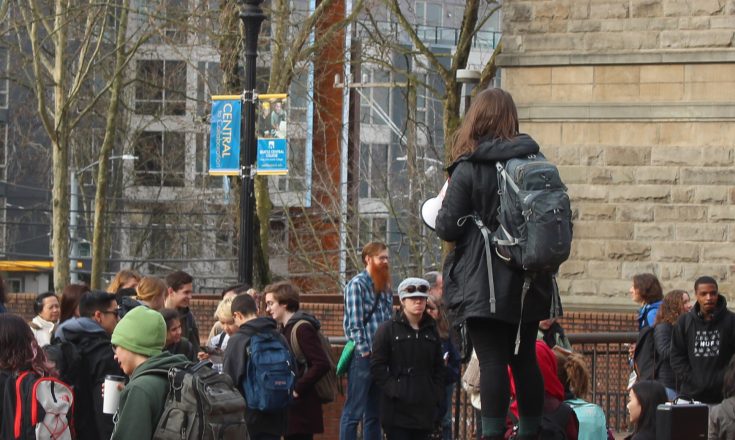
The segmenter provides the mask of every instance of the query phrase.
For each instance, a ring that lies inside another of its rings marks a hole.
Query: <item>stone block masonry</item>
[[[560,285],[566,305],[604,308],[632,306],[627,294],[631,275],[648,270],[660,276],[665,290],[680,288],[692,291],[695,277],[708,274],[719,279],[723,294],[735,295],[735,121],[735,1],[637,0],[622,3],[605,0],[508,2],[503,7],[504,50],[498,61],[502,68],[501,86],[514,95],[523,131],[537,139],[548,158],[558,164],[572,200],[575,223],[572,255],[560,270]]]

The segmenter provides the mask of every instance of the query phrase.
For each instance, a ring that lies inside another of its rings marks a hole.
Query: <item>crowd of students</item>
[[[269,334],[290,353],[292,343],[298,345],[292,368],[296,379],[288,406],[275,411],[247,410],[244,415],[250,439],[265,440],[285,438],[291,440],[309,439],[324,430],[321,407],[323,402],[316,392],[315,385],[333,366],[320,341],[320,322],[316,317],[299,310],[300,289],[287,281],[266,286],[262,295],[242,284],[225,288],[215,314],[216,322],[207,341],[200,345],[198,327],[190,308],[193,279],[189,274],[180,271],[170,274],[165,281],[154,277],[142,277],[133,271],[121,271],[112,281],[107,292],[90,290],[83,285],[72,285],[64,289],[60,298],[51,292],[38,295],[34,303],[35,316],[29,323],[9,311],[0,314],[0,439],[36,438],[35,434],[18,437],[13,430],[19,408],[24,414],[29,406],[17,407],[17,402],[27,402],[26,392],[16,386],[16,379],[25,373],[35,378],[53,377],[73,389],[75,418],[67,417],[75,439],[139,439],[152,437],[161,416],[170,389],[167,377],[153,372],[187,367],[208,358],[217,370],[229,376],[233,385],[244,395],[251,341],[256,335]],[[125,376],[118,408],[114,415],[103,412],[105,377]],[[31,423],[23,413],[23,426]],[[255,298],[263,299],[261,308]]]

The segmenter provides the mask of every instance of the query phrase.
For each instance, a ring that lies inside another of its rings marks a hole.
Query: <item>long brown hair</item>
[[[453,161],[464,155],[471,154],[476,149],[479,140],[488,137],[504,139],[510,139],[518,135],[519,129],[517,110],[512,97],[509,93],[499,88],[489,88],[476,95],[460,126],[455,133],[452,140],[451,159]]]
[[[656,316],[655,325],[664,322],[675,325],[680,315],[683,313],[684,303],[683,297],[687,292],[683,290],[672,290],[666,294],[660,306]]]
[[[53,365],[46,359],[44,351],[39,346],[28,324],[19,316],[9,313],[0,314],[0,369],[9,371],[30,370],[34,371],[37,375],[55,374]]]
[[[84,284],[69,284],[63,289],[60,301],[60,308],[61,310],[59,323],[62,323],[74,317],[76,314],[82,295],[90,290],[88,286]]]
[[[438,318],[436,321],[436,327],[439,334],[440,338],[445,339],[449,337],[449,324],[448,319],[446,315],[446,308],[442,300],[431,296],[427,299],[427,303],[431,302],[433,307],[436,307],[438,314]]]

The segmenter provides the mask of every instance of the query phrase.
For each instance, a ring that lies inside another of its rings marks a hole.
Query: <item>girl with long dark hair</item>
[[[436,218],[436,231],[439,237],[454,244],[454,248],[447,257],[443,268],[444,296],[451,322],[455,325],[465,324],[479,360],[482,415],[482,431],[484,439],[499,439],[503,437],[510,393],[507,365],[509,365],[516,380],[519,405],[519,439],[534,439],[540,430],[544,393],[542,377],[536,360],[535,343],[539,320],[549,319],[554,288],[551,275],[542,273],[534,277],[522,303],[525,272],[509,265],[493,251],[492,256],[492,277],[495,294],[494,308],[491,307],[488,270],[482,233],[470,217],[476,214],[492,232],[500,226],[497,217],[500,200],[496,164],[518,157],[525,157],[539,153],[540,147],[529,135],[519,133],[517,110],[510,94],[498,88],[490,88],[478,93],[455,136],[451,149],[452,164],[448,169],[450,178],[442,206]]]
[[[626,438],[626,440],[656,440],[656,412],[658,405],[668,402],[665,389],[663,385],[655,381],[645,380],[634,384],[629,393],[629,401],[627,405],[629,413],[629,420],[633,428],[633,433]]]

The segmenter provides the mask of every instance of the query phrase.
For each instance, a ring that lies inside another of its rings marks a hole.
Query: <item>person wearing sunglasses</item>
[[[408,278],[399,283],[398,290],[401,307],[392,320],[381,324],[375,335],[370,365],[372,376],[382,392],[380,406],[380,421],[388,440],[410,439],[415,440],[428,439],[431,432],[437,424],[441,415],[439,405],[444,393],[445,369],[440,338],[435,321],[426,311],[429,286],[428,281],[420,278]]]
[[[114,427],[112,416],[102,412],[103,405],[102,388],[106,375],[124,375],[114,357],[114,353],[110,350],[111,336],[118,323],[118,305],[114,294],[96,290],[83,293],[79,301],[79,317],[70,319],[61,324],[57,332],[58,340],[53,342],[48,351],[49,358],[56,361],[62,380],[74,386],[75,394],[75,413],[80,414],[89,414],[94,416],[76,417],[75,422],[77,436],[79,440],[110,438]],[[78,357],[77,360],[70,359],[69,343]],[[61,346],[66,343],[67,349]]]

